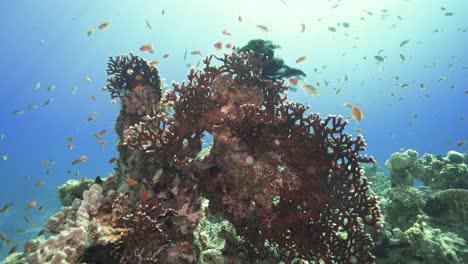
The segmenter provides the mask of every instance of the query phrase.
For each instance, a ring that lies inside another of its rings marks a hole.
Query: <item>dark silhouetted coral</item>
[[[263,69],[261,73],[262,77],[275,81],[277,79],[288,78],[294,76],[307,76],[304,72],[298,69],[293,68],[287,65],[285,65],[283,60],[279,58],[274,58],[274,50],[281,47],[278,45],[274,45],[271,41],[259,39],[249,40],[248,44],[241,48],[237,49],[237,53],[247,53],[253,50],[254,54],[254,57],[260,60],[262,65],[263,65]]]

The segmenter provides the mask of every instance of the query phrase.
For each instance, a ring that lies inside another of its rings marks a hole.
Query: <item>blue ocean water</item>
[[[344,105],[345,101],[359,107],[365,115],[361,122],[350,119],[348,131],[354,135],[356,128],[361,129],[368,145],[366,153],[382,164],[396,151],[411,148],[421,153],[445,154],[448,150],[467,151],[467,145],[457,146],[458,141],[468,140],[468,115],[467,100],[468,54],[466,50],[468,22],[463,11],[468,9],[468,3],[461,1],[386,0],[336,1],[287,0],[187,1],[122,1],[30,1],[0,2],[0,21],[2,26],[0,46],[1,55],[0,72],[2,77],[0,103],[0,172],[1,178],[0,207],[13,202],[11,209],[0,216],[0,232],[13,241],[8,245],[0,241],[0,259],[4,258],[12,246],[18,243],[20,251],[25,241],[36,236],[45,220],[60,208],[55,188],[70,179],[93,178],[112,173],[113,165],[108,163],[109,159],[116,156],[114,124],[120,105],[111,103],[109,94],[100,89],[106,84],[106,66],[108,57],[132,52],[145,58],[159,61],[158,69],[167,82],[184,80],[188,71],[186,64],[196,65],[200,57],[189,55],[184,61],[184,53],[199,49],[203,55],[220,54],[228,50],[216,51],[214,44],[218,41],[242,46],[252,39],[268,39],[281,46],[275,53],[289,65],[303,70],[308,76],[303,80],[314,85],[320,90],[320,96],[309,95],[300,89],[289,92],[289,101],[298,101],[311,106],[310,111],[324,115],[337,113],[350,118],[351,110]],[[142,53],[139,49],[142,44],[153,44],[155,54]],[[102,139],[107,142],[103,149],[93,134],[107,129]],[[89,160],[76,165],[70,163],[85,154]],[[38,205],[28,211],[23,208],[33,199]],[[73,137],[73,148],[69,149],[66,137]],[[102,22],[111,22],[104,30],[97,29]],[[256,25],[266,25],[268,32],[260,31]],[[296,58],[306,56],[305,61],[296,64]],[[28,110],[27,105],[38,105],[38,109]],[[39,180],[46,183],[41,187],[34,186]],[[231,35],[222,34],[223,30],[230,30]],[[12,114],[20,109],[24,114]],[[375,56],[379,56],[384,60],[380,63]],[[302,33],[300,24],[306,25]],[[95,32],[88,36],[91,27]],[[85,122],[92,115],[94,120]],[[75,95],[72,87],[77,87]]]

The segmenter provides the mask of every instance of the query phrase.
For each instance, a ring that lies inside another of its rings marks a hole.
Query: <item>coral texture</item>
[[[161,92],[160,88],[161,84],[159,75],[157,69],[148,64],[148,62],[142,58],[131,53],[129,56],[117,56],[114,58],[111,57],[107,66],[108,83],[106,87],[111,94],[111,98],[122,98],[132,91],[148,88],[155,90],[156,102],[161,98]]]
[[[35,246],[34,250],[26,253],[29,263],[76,263],[78,259],[85,247],[86,243],[91,243],[93,238],[96,234],[93,232],[92,223],[90,222],[91,216],[96,215],[103,198],[102,193],[102,189],[98,184],[93,184],[89,190],[83,191],[83,200],[75,199],[70,207],[62,207],[62,211],[55,214],[45,223],[46,231],[56,234],[42,241]]]
[[[384,217],[385,224],[382,232],[372,234],[376,244],[373,252],[377,258],[377,263],[468,263],[468,251],[465,246],[468,238],[468,223],[467,219],[468,211],[468,191],[464,189],[452,189],[456,186],[465,186],[464,171],[466,167],[465,155],[454,151],[449,151],[445,157],[425,153],[421,159],[417,159],[417,154],[413,149],[400,153],[394,153],[390,159],[386,162],[386,166],[390,168],[390,178],[385,177],[378,169],[366,169],[366,173],[373,182]],[[414,179],[421,179],[426,186],[407,186]],[[392,187],[388,186],[392,181]]]
[[[123,141],[127,146],[145,151],[149,157],[156,155],[159,163],[165,169],[164,176],[152,190],[175,188],[186,191],[189,185],[198,186],[196,190],[188,192],[195,204],[182,202],[182,198],[168,202],[158,198],[157,203],[160,208],[174,209],[178,214],[190,219],[189,215],[199,209],[199,197],[202,193],[210,199],[209,211],[215,214],[221,214],[234,224],[237,232],[249,248],[249,254],[289,263],[295,259],[331,262],[352,262],[365,263],[374,261],[370,252],[373,242],[363,229],[367,225],[380,229],[380,211],[374,195],[369,188],[369,182],[361,174],[359,162],[373,162],[372,157],[363,157],[358,154],[366,147],[362,137],[352,138],[344,132],[347,122],[340,116],[329,116],[323,119],[317,114],[305,115],[307,107],[299,103],[289,103],[284,92],[287,88],[280,80],[273,81],[262,77],[264,66],[260,55],[249,52],[237,54],[233,52],[222,57],[210,56],[203,61],[205,65],[202,71],[190,70],[188,81],[181,84],[173,83],[174,88],[161,103],[170,105],[174,110],[172,116],[164,113],[142,118],[140,122],[125,131]],[[202,160],[193,160],[201,150],[201,139],[208,131],[213,137],[213,144],[209,154]],[[183,184],[174,186],[174,174],[182,178]],[[218,68],[211,65],[213,58],[222,64]],[[183,247],[191,252],[191,243]]]

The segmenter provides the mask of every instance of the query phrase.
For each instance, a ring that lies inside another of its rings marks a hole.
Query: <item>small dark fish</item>
[[[0,215],[4,214],[4,213],[8,212],[13,205],[13,203],[9,203],[5,205],[1,208],[3,209],[0,209]]]
[[[449,12],[445,13],[445,16],[452,16],[455,14],[452,12]]]
[[[104,183],[103,182],[103,181],[100,176],[97,176],[95,179],[95,183],[100,184]]]
[[[267,32],[270,30],[264,25],[256,25],[256,27],[259,31],[263,32]]]
[[[336,32],[336,28],[334,27],[328,27],[328,30],[331,32]]]
[[[48,105],[53,102],[53,99],[51,98],[47,99],[43,104],[44,106]]]
[[[45,230],[43,229],[39,231],[37,235],[38,237],[44,234],[45,232]]]
[[[343,22],[342,25],[343,27],[348,28],[349,28],[349,23],[345,22]]]
[[[165,10],[163,9],[162,8],[161,14],[164,15],[165,14]]]
[[[39,108],[39,106],[32,104],[29,105],[28,106],[27,104],[26,109],[30,110],[34,110]]]
[[[12,114],[15,115],[20,115],[25,113],[25,111],[21,110],[15,110],[17,111],[13,111]]]
[[[152,29],[152,27],[149,20],[147,19],[145,19],[145,23],[148,28],[148,29]]]
[[[447,9],[444,7],[440,7],[441,10],[444,11]]]
[[[400,54],[400,58],[404,61],[405,61],[405,56],[402,54]]]
[[[17,248],[18,248],[19,244],[14,244],[16,245],[12,247],[9,251],[9,255],[10,255],[16,252]]]
[[[385,59],[381,56],[378,55],[373,57],[379,62],[383,62],[384,60]]]
[[[279,0],[285,5],[287,5],[287,3],[283,0]]]
[[[400,43],[400,47],[401,47],[407,44],[410,40],[405,40]]]

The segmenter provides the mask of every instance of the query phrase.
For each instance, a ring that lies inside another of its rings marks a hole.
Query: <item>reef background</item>
[[[368,146],[366,153],[373,155],[381,165],[395,152],[409,147],[421,153],[446,154],[449,150],[466,151],[466,145],[458,149],[454,143],[465,139],[467,132],[466,122],[457,118],[467,115],[465,90],[466,72],[463,62],[468,60],[464,51],[467,35],[459,29],[467,26],[459,10],[466,10],[466,2],[449,2],[445,7],[456,14],[450,17],[445,16],[439,5],[429,5],[424,1],[379,2],[367,1],[341,3],[339,7],[331,9],[338,1],[319,1],[313,4],[303,1],[286,2],[257,1],[253,4],[241,1],[226,6],[218,1],[191,2],[177,1],[172,3],[136,1],[131,3],[109,1],[69,3],[23,1],[15,4],[1,3],[1,20],[4,27],[0,48],[3,52],[0,68],[2,74],[1,121],[0,133],[6,135],[0,143],[0,155],[8,154],[8,161],[0,160],[0,167],[3,183],[6,187],[0,194],[2,203],[14,202],[15,206],[8,213],[0,217],[0,230],[15,238],[21,246],[26,239],[38,233],[40,228],[27,228],[25,232],[17,233],[13,230],[25,228],[23,208],[32,199],[46,205],[45,211],[35,211],[29,215],[32,221],[40,225],[61,206],[54,195],[57,186],[74,177],[67,174],[68,169],[90,179],[111,173],[113,167],[107,161],[117,153],[112,144],[116,137],[113,133],[106,134],[107,145],[103,152],[92,134],[104,129],[112,131],[119,107],[109,103],[108,95],[99,89],[105,84],[105,72],[102,67],[110,56],[137,50],[142,43],[154,43],[157,52],[145,58],[161,60],[160,72],[169,81],[182,81],[188,71],[184,63],[197,64],[198,58],[191,56],[184,62],[183,55],[185,50],[201,49],[204,55],[214,52],[213,44],[218,41],[242,45],[252,38],[268,38],[283,47],[276,53],[291,65],[299,55],[309,56],[300,68],[306,72],[310,82],[330,80],[330,87],[320,89],[322,95],[318,97],[305,96],[302,91],[290,92],[289,99],[312,105],[311,112],[350,115],[342,102],[351,102],[363,108],[365,118],[358,127],[363,130]],[[55,99],[50,105],[16,116],[10,113],[29,104],[40,104],[49,98]],[[381,72],[373,57],[380,49],[384,49],[383,55],[388,57]],[[395,76],[415,84],[405,89],[395,86]],[[70,163],[80,155],[88,155],[88,161],[74,168]],[[46,175],[46,170],[40,162],[55,160],[51,175]],[[65,136],[73,136],[76,143],[74,150],[68,151]],[[255,29],[255,24],[266,24],[271,32],[264,33]],[[102,31],[96,30],[100,22],[111,21],[111,26]],[[88,124],[83,120],[98,111],[98,118]],[[335,25],[339,22],[350,22],[350,28],[346,30]],[[380,9],[388,9],[391,16],[382,20]],[[306,31],[300,34],[297,29],[299,23],[306,23]],[[47,184],[40,188],[33,186],[38,180],[44,180]],[[95,27],[96,33],[88,38],[86,34],[90,27]],[[148,17],[154,28],[149,30],[143,22]],[[220,34],[223,29],[230,29],[234,35],[227,36]],[[407,63],[400,63],[399,53],[407,55]],[[410,43],[400,49],[399,44],[406,39],[411,39]],[[350,77],[348,82],[337,82],[337,78],[343,79],[346,73]],[[338,27],[338,32],[332,33],[326,29],[331,26]],[[73,96],[70,91],[73,86],[78,86],[78,92]],[[55,91],[47,92],[48,85],[57,85]],[[424,83],[428,90],[419,90],[418,83]],[[260,9],[269,10],[260,17],[256,11]],[[243,15],[244,23],[238,23],[237,15]],[[3,257],[10,246],[0,248]],[[160,57],[165,53],[171,54],[166,61]],[[367,15],[361,10],[371,10],[375,15]],[[37,91],[33,88],[38,81],[42,87]],[[92,93],[99,99],[94,102],[89,98]],[[89,85],[85,79],[88,75],[93,79]],[[334,88],[344,88],[337,96]],[[448,78],[443,81],[436,81],[441,75]],[[420,114],[414,121],[411,116],[416,112]],[[351,121],[351,130],[355,124]]]

